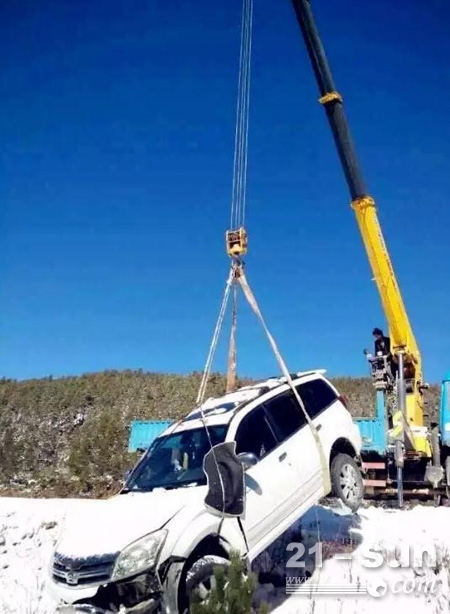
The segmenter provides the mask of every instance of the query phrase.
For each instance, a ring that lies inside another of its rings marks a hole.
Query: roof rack
[[[291,379],[298,379],[299,377],[303,377],[315,374],[322,374],[322,375],[326,374],[326,369],[311,369],[313,370],[306,371],[302,371],[291,373],[289,375]],[[277,376],[275,377],[271,377],[267,379],[270,380],[277,380],[281,382],[285,382],[287,378],[284,376]]]

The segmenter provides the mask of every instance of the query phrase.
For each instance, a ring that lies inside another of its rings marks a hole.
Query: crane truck
[[[320,95],[319,101],[326,113],[349,191],[353,208],[388,325],[391,343],[392,359],[386,355],[373,355],[366,351],[376,395],[375,415],[370,419],[361,418],[356,420],[363,439],[366,494],[397,495],[401,507],[404,495],[418,495],[449,498],[450,476],[450,372],[442,379],[439,423],[426,425],[424,418],[424,394],[428,387],[423,378],[422,359],[380,226],[375,201],[366,188],[345,114],[342,97],[336,88],[326,54],[313,15],[310,0],[291,0],[317,83]]]
[[[412,328],[379,222],[375,201],[366,188],[344,110],[343,98],[336,88],[328,61],[313,16],[310,0],[291,0],[318,86],[320,94],[319,100],[326,113],[350,194],[351,202],[388,325],[393,361],[386,355],[374,356],[367,352],[371,375],[376,392],[375,414],[369,418],[356,418],[363,442],[363,466],[366,495],[377,497],[386,495],[397,496],[401,506],[405,495],[450,499],[450,372],[442,379],[439,418],[436,424],[425,424],[424,395],[428,387],[423,378],[421,354]],[[134,421],[131,426],[129,451],[145,449],[168,422]]]

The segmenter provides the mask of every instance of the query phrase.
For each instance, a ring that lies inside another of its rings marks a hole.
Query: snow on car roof
[[[175,429],[172,428],[172,432],[178,432],[186,429],[201,428],[205,421],[208,426],[221,425],[228,424],[232,418],[236,410],[245,404],[257,398],[266,392],[287,383],[287,377],[274,377],[246,386],[240,388],[234,392],[226,394],[220,397],[210,398],[206,400],[200,408],[196,408],[186,415]],[[327,370],[321,369],[309,370],[311,371],[299,372],[290,374],[291,378],[296,379],[310,375],[325,374]]]

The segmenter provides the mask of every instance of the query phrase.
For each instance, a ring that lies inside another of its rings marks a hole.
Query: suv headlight
[[[115,564],[112,575],[111,580],[116,581],[127,578],[155,567],[160,553],[167,536],[167,530],[159,530],[144,537],[134,542],[125,548],[120,554]]]

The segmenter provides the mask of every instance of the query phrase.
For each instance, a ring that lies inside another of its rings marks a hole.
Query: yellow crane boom
[[[413,426],[423,426],[423,394],[422,365],[421,356],[408,316],[391,261],[380,226],[374,199],[368,195],[353,200],[352,204],[381,300],[383,309],[388,323],[392,350],[395,354],[400,351],[404,352],[405,371],[411,370],[413,384],[412,393],[406,395],[406,415],[409,424]]]
[[[379,294],[390,332],[392,353],[399,366],[399,380],[402,391],[398,397],[400,401],[393,417],[392,435],[397,438],[401,435],[408,449],[429,457],[431,451],[427,434],[417,427],[422,427],[424,418],[423,384],[421,355],[408,316],[379,223],[374,199],[367,192],[351,137],[343,106],[343,99],[336,89],[326,55],[317,31],[311,10],[310,0],[292,0],[293,5],[303,36],[320,92],[319,102],[323,105],[328,119],[351,196],[351,201]]]

